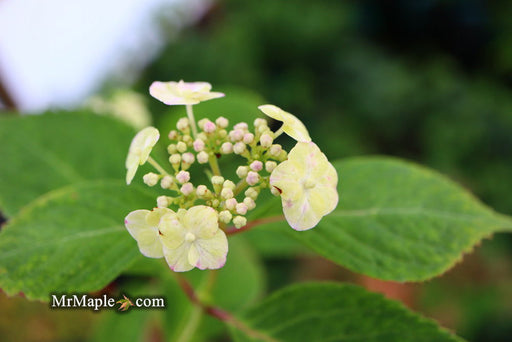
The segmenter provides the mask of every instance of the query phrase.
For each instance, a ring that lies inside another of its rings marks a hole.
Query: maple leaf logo
[[[116,303],[121,304],[118,310],[123,311],[124,311],[128,310],[130,306],[134,306],[134,305],[130,299],[123,294],[124,299],[121,299],[116,302]]]

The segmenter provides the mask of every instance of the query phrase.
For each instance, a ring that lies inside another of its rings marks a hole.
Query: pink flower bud
[[[238,203],[236,206],[236,212],[241,215],[245,215],[247,213],[248,209],[247,205],[244,203]]]
[[[233,147],[233,152],[236,154],[241,154],[246,151],[246,147],[245,143],[238,141]]]
[[[231,210],[235,209],[237,202],[235,198],[231,198],[225,201],[225,205],[226,209]]]
[[[183,163],[188,164],[193,164],[195,160],[194,154],[187,152],[182,155],[182,159]]]
[[[203,126],[203,131],[207,133],[213,133],[216,129],[216,125],[212,122],[208,120],[208,121],[205,122]]]
[[[204,141],[200,139],[196,139],[193,143],[193,147],[196,152],[200,152],[204,150],[205,145]]]
[[[252,170],[257,172],[262,170],[263,168],[263,163],[261,161],[257,160],[255,161],[253,161],[250,165],[250,167]]]
[[[233,152],[233,144],[229,142],[226,142],[221,145],[220,152],[224,154],[229,154]]]
[[[270,135],[265,133],[260,138],[260,142],[261,146],[268,148],[269,147],[272,145],[273,139]]]
[[[177,181],[182,184],[183,184],[189,181],[190,179],[190,173],[187,171],[180,171],[176,176]]]
[[[246,133],[243,137],[242,141],[247,144],[249,144],[253,142],[254,140],[254,134],[250,133]]]
[[[247,183],[252,186],[257,184],[259,181],[259,177],[258,173],[257,173],[253,171],[249,171],[247,175],[246,180]]]
[[[189,182],[184,184],[183,184],[181,188],[180,189],[181,192],[186,196],[190,195],[194,190],[193,184]]]
[[[215,120],[217,126],[221,128],[226,128],[228,126],[229,122],[227,119],[221,116],[222,117],[217,118],[216,121]]]

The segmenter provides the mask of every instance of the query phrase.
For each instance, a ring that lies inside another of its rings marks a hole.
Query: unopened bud
[[[189,182],[184,184],[183,184],[180,190],[183,194],[183,195],[187,196],[191,194],[194,190],[193,184]]]
[[[217,185],[222,185],[224,181],[224,178],[221,176],[213,176],[211,179],[212,184]]]
[[[267,161],[265,164],[265,170],[269,173],[271,173],[275,168],[276,166],[277,168],[277,163],[274,161]]]
[[[221,192],[221,197],[224,199],[229,199],[234,197],[233,190],[228,188],[223,188]]]
[[[266,148],[270,147],[272,145],[273,139],[269,134],[265,133],[260,138],[260,142],[261,146],[265,147]]]
[[[226,142],[221,145],[220,152],[224,154],[229,154],[233,152],[233,146],[231,142]]]
[[[231,198],[225,201],[225,205],[226,209],[230,210],[234,210],[237,204],[237,202],[235,198]]]
[[[241,216],[235,216],[233,219],[233,223],[237,229],[241,228],[247,224],[247,219],[245,217]]]
[[[258,118],[254,120],[254,126],[257,127],[263,126],[267,126],[267,122],[266,120],[261,118]]]
[[[208,163],[209,155],[204,151],[202,151],[197,154],[197,159],[198,163],[203,164]]]
[[[246,151],[246,147],[245,143],[241,142],[237,142],[233,147],[233,152],[236,154],[241,154]]]
[[[244,194],[245,194],[245,196],[252,198],[254,200],[256,200],[258,196],[258,191],[254,188],[251,187],[247,189]]]
[[[193,143],[193,147],[196,152],[200,152],[204,150],[205,145],[204,141],[200,139],[196,139]]]
[[[190,179],[190,173],[187,171],[180,171],[176,176],[177,181],[182,184],[183,184],[189,181]]]
[[[157,207],[160,208],[165,208],[169,207],[170,203],[168,196],[161,196],[157,197]]]
[[[228,223],[231,221],[232,217],[232,215],[230,211],[226,210],[219,212],[219,221],[220,221],[227,224]]]
[[[270,155],[275,156],[273,157],[278,157],[280,154],[282,150],[282,149],[281,145],[277,144],[275,144],[271,146],[269,150]]]
[[[241,215],[245,215],[246,214],[248,210],[248,206],[244,203],[238,203],[236,206],[236,212]]]
[[[232,190],[233,190],[237,187],[236,186],[231,180],[225,180],[223,184],[223,188],[228,188]]]
[[[236,175],[237,174],[239,178],[245,178],[247,175],[249,171],[249,168],[246,166],[239,166],[236,171]]]
[[[199,185],[196,190],[196,192],[197,196],[201,197],[205,197],[207,194],[209,190],[208,189],[205,185]]]
[[[229,133],[230,140],[233,142],[240,141],[243,137],[245,132],[244,131],[239,129],[235,129]]]
[[[173,154],[177,152],[177,148],[176,144],[170,144],[169,146],[168,144],[167,150],[169,154]]]
[[[168,138],[171,140],[176,140],[178,136],[178,132],[175,130],[171,130],[168,135]]]
[[[185,131],[187,130],[189,126],[189,122],[188,118],[180,118],[177,123],[177,129],[181,131]]]
[[[247,134],[244,134],[242,141],[246,144],[251,144],[254,140],[254,134],[250,133],[245,133]]]
[[[235,124],[233,128],[236,130],[240,130],[245,131],[248,129],[248,124],[244,122],[240,122],[240,123]]]
[[[243,203],[247,206],[248,210],[253,210],[256,206],[255,202],[252,198],[248,197],[245,197]]]
[[[216,125],[212,122],[209,120],[205,122],[203,126],[203,131],[207,133],[213,133],[216,129]]]
[[[215,122],[217,126],[221,128],[226,128],[229,124],[229,120],[224,117],[220,116],[222,117],[217,118]]]
[[[259,181],[259,174],[253,171],[249,171],[246,178],[246,182],[250,185],[252,186],[257,184]]]
[[[187,152],[182,155],[182,162],[189,165],[194,163],[195,159],[194,154]]]
[[[257,159],[250,164],[250,167],[252,170],[257,172],[262,170],[263,168],[263,163]]]
[[[164,176],[162,179],[160,184],[163,189],[169,189],[172,185],[174,182],[173,178],[170,176]]]
[[[151,172],[147,174],[146,173],[143,177],[143,180],[145,184],[151,187],[157,184],[159,179],[159,176],[156,174]]]

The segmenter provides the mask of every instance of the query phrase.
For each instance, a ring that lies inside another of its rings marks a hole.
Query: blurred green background
[[[268,101],[300,117],[308,127],[313,139],[331,159],[364,154],[388,154],[413,160],[445,173],[470,190],[487,204],[503,213],[512,214],[512,2],[505,0],[421,0],[367,1],[305,0],[286,1],[264,0],[226,0],[216,2],[198,23],[175,36],[172,24],[161,18],[163,30],[168,29],[169,42],[158,57],[142,74],[134,86],[139,93],[146,94],[149,84],[155,80],[209,81],[215,87],[242,87],[258,93]],[[275,257],[266,260],[269,289],[274,289],[293,281],[307,279],[332,279],[354,281],[402,300],[414,310],[433,318],[470,341],[509,341],[512,334],[512,237],[500,235],[486,241],[452,271],[425,284],[398,285],[365,279],[319,259],[304,258],[298,261]],[[165,106],[156,101],[147,100],[157,126],[164,123]],[[76,340],[75,333],[49,335],[49,340],[67,341]],[[0,332],[8,331],[5,322],[0,322]],[[9,301],[1,297],[0,306]],[[97,318],[87,316],[86,323]]]

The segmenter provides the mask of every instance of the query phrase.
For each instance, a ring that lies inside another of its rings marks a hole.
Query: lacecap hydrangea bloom
[[[217,269],[224,265],[228,252],[227,235],[253,227],[246,217],[257,206],[259,194],[267,189],[273,194],[281,197],[285,219],[294,230],[312,229],[321,219],[335,208],[338,202],[337,183],[338,177],[335,169],[312,140],[305,126],[298,118],[273,105],[263,105],[258,108],[268,116],[282,122],[282,126],[275,132],[270,129],[266,120],[256,117],[251,127],[248,123],[240,122],[229,128],[229,120],[223,117],[195,121],[192,105],[204,101],[224,96],[223,92],[211,92],[211,84],[204,82],[154,82],[150,88],[150,95],[169,105],[186,105],[187,117],[178,120],[176,128],[168,133],[168,164],[163,166],[150,157],[151,150],[160,137],[158,131],[152,127],[145,128],[135,136],[130,147],[126,164],[128,185],[133,178],[139,165],[148,161],[157,171],[145,174],[142,181],[151,188],[160,185],[161,193],[156,200],[156,208],[152,210],[142,209],[129,213],[125,220],[126,228],[134,239],[143,255],[154,258],[164,258],[171,269],[178,272],[194,269]],[[237,179],[224,179],[217,159],[230,154],[238,157],[239,164],[234,166]],[[288,154],[276,141],[283,132],[298,141]],[[205,184],[198,184],[195,174],[191,168],[194,163],[205,168],[210,180]]]

